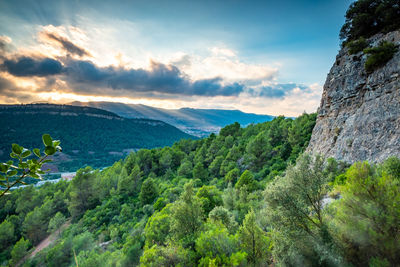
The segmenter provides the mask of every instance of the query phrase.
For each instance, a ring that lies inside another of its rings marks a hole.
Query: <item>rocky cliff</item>
[[[366,55],[361,52],[350,56],[347,48],[343,48],[339,53],[334,64],[329,73],[325,83],[317,120],[308,149],[308,152],[321,154],[351,163],[351,162],[367,160],[373,162],[379,162],[393,155],[400,156],[400,50],[395,54],[393,58],[382,67],[367,75],[364,66]],[[400,46],[400,31],[396,31],[386,34],[379,34],[370,38],[369,42],[374,46],[384,39]]]

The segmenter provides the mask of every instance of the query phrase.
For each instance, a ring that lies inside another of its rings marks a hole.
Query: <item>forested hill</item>
[[[193,137],[166,123],[160,121],[145,119],[127,119],[110,112],[96,108],[48,104],[30,104],[28,105],[0,105],[0,117],[2,124],[0,131],[0,137],[2,141],[0,145],[0,157],[4,159],[8,158],[12,143],[19,143],[26,147],[37,147],[41,145],[40,136],[44,133],[48,133],[56,139],[62,140],[63,152],[56,156],[55,161],[56,166],[49,166],[56,170],[72,171],[89,164],[94,167],[102,167],[110,165],[131,151],[143,148],[151,148],[169,145],[183,138],[193,138]]]
[[[138,104],[129,104],[106,102],[74,102],[70,104],[81,106],[87,106],[99,108],[113,112],[123,117],[130,118],[144,118],[160,120],[175,126],[187,133],[201,137],[206,137],[211,133],[218,133],[221,128],[229,124],[236,122],[243,126],[247,126],[251,123],[259,123],[272,120],[275,116],[267,115],[262,115],[250,113],[246,113],[239,110],[202,109],[187,108],[175,109],[167,109],[159,108]]]
[[[0,200],[0,233],[4,233],[0,238],[0,263],[10,259],[13,264],[31,248],[35,246],[68,218],[72,218],[72,224],[58,241],[32,259],[27,266],[75,266],[74,253],[80,266],[136,266],[141,262],[143,266],[209,266],[209,261],[218,257],[218,266],[243,266],[262,261],[270,261],[269,242],[264,231],[257,227],[257,257],[250,256],[249,240],[242,246],[238,238],[246,239],[247,234],[240,230],[244,224],[254,228],[254,210],[259,218],[263,205],[263,188],[277,175],[282,173],[290,162],[294,162],[297,157],[306,147],[315,123],[315,114],[305,114],[294,120],[289,118],[279,117],[272,121],[243,128],[237,123],[224,127],[219,133],[200,140],[180,140],[170,147],[151,149],[142,149],[102,171],[95,171],[91,168],[80,169],[72,182],[49,183],[39,188],[30,187],[14,191]],[[65,137],[60,139],[64,147],[71,142]],[[85,145],[81,151],[86,151]]]

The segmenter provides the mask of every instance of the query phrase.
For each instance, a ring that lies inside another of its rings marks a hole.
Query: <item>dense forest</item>
[[[320,155],[312,155],[305,153],[316,119],[317,114],[303,114],[295,119],[279,116],[268,122],[242,127],[237,123],[226,126],[219,133],[200,140],[184,139],[162,148],[142,149],[131,153],[125,158],[102,170],[90,167],[81,168],[72,180],[45,184],[40,187],[27,186],[0,197],[0,265],[5,266],[88,266],[287,266],[364,266],[379,267],[400,266],[400,158],[390,157],[381,163],[357,162],[351,165]],[[369,54],[371,64],[364,67],[375,69],[382,66],[396,48],[385,42],[374,46],[365,40],[374,34],[399,29],[399,0],[360,0],[352,3],[346,15],[346,22],[341,31],[341,39],[350,52]],[[78,142],[81,153],[87,153],[92,145],[89,139],[73,140],[50,133],[55,138],[61,139],[61,146],[68,147],[71,143]],[[52,240],[40,251],[33,250],[51,234]],[[111,147],[127,139],[109,139]],[[86,127],[84,121],[75,127]],[[37,138],[44,132],[37,132]],[[60,132],[69,130],[63,127]]]
[[[32,105],[0,105],[0,118],[3,122],[3,127],[0,128],[0,136],[2,141],[0,145],[0,159],[4,161],[8,159],[8,152],[12,143],[19,143],[26,148],[37,147],[41,144],[40,136],[45,133],[49,133],[52,137],[63,141],[63,153],[55,154],[53,171],[74,171],[86,165],[98,168],[109,166],[120,159],[130,151],[142,148],[150,148],[167,146],[183,138],[195,138],[168,124],[160,121],[145,119],[126,119],[107,111],[94,108],[65,105],[36,104]]]
[[[273,121],[241,128],[237,123],[224,127],[220,133],[201,140],[182,140],[169,147],[148,150],[143,149],[101,171],[87,167],[80,170],[71,182],[62,181],[56,184],[46,184],[39,188],[29,187],[17,190],[0,199],[1,210],[0,215],[1,261],[3,265],[16,265],[51,232],[59,238],[32,258],[25,259],[24,266],[180,266],[267,266],[271,264],[283,266],[393,266],[400,261],[399,227],[400,223],[400,159],[390,158],[382,164],[356,163],[350,167],[333,159],[300,154],[308,144],[317,114],[304,114],[296,119],[277,117]]]

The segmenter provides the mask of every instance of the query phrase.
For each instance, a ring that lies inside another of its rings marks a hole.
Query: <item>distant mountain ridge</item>
[[[134,119],[124,118],[114,113],[97,108],[66,105],[44,104],[30,104],[26,105],[0,105],[0,119],[2,123],[0,130],[0,137],[2,141],[0,145],[0,160],[7,160],[13,142],[28,148],[41,147],[41,134],[48,133],[55,139],[60,139],[63,152],[56,157],[56,165],[53,170],[71,171],[86,165],[90,165],[94,167],[102,167],[107,166],[118,160],[131,151],[143,148],[150,148],[167,146],[183,138],[195,138],[183,132],[173,126],[161,121],[146,119]]]
[[[252,123],[259,123],[272,120],[275,116],[267,115],[260,115],[251,113],[247,113],[237,110],[202,109],[185,108],[177,109],[167,109],[159,108],[138,104],[128,104],[108,102],[72,102],[71,105],[82,106],[86,106],[104,109],[115,113],[126,118],[143,118],[160,120],[170,124],[178,128],[187,133],[201,137],[207,136],[211,133],[217,133],[224,126],[237,122],[244,126],[246,126]]]

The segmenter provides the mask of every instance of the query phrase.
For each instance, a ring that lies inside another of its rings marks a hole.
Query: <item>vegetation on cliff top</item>
[[[340,31],[340,38],[345,45],[348,42],[356,40],[362,37],[367,38],[373,35],[381,32],[386,33],[400,28],[400,4],[398,0],[359,0],[352,3],[347,11],[345,16],[346,20]]]

